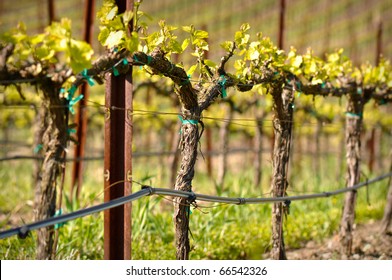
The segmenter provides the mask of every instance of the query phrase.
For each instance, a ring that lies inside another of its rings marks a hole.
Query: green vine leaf
[[[117,31],[114,31],[110,32],[103,45],[109,48],[109,49],[114,47],[117,46],[121,45],[125,32],[121,30]]]

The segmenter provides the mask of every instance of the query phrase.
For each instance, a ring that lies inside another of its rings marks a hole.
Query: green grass
[[[220,205],[208,203],[199,203],[199,207],[192,210],[190,221],[191,227],[191,259],[260,259],[270,248],[271,220],[271,204],[253,205]],[[173,206],[171,202],[159,196],[144,197],[133,203],[133,229],[132,258],[137,259],[174,259],[175,255],[174,243]],[[301,248],[309,240],[321,241],[335,233],[338,229],[342,205],[343,195],[329,198],[291,202],[290,211],[284,226],[286,246],[290,248]],[[10,221],[14,226],[32,222],[32,208],[26,201],[32,200],[32,191],[30,175],[16,177],[16,174],[31,174],[31,164],[24,162],[0,163],[0,170],[2,185],[0,192],[1,228],[5,229]],[[99,213],[66,223],[59,231],[59,241],[57,252],[57,259],[103,259],[103,214]],[[294,168],[291,176],[290,195],[308,192],[316,192],[337,189],[343,186],[330,175],[333,158],[326,158],[328,169],[319,176],[314,176],[310,161],[304,160],[300,168]],[[219,195],[237,197],[255,197],[269,191],[268,177],[270,166],[265,166],[262,191],[252,185],[252,168],[228,172],[227,183]],[[370,206],[368,202],[365,188],[359,191],[356,213],[357,223],[365,223],[370,220],[376,220],[382,217],[387,189],[385,181],[369,187]],[[101,167],[99,162],[91,162],[85,167],[87,176],[80,203],[67,203],[65,199],[63,203],[64,212],[70,212],[85,206],[102,202],[102,176],[98,176]],[[0,240],[0,259],[35,259],[35,232],[28,238],[22,241],[16,237]],[[135,165],[134,178],[150,178],[145,182],[158,187],[167,187],[164,165],[160,166],[157,162],[138,159]],[[194,181],[194,192],[215,194],[213,182],[199,170]],[[138,186],[134,184],[134,191],[138,191]],[[150,171],[145,171],[147,165]]]

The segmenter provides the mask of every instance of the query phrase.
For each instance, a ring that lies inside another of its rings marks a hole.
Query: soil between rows
[[[362,225],[357,225],[354,231],[353,250],[352,256],[348,257],[341,255],[339,247],[339,237],[337,232],[333,237],[321,242],[309,241],[304,248],[290,250],[289,248],[286,253],[289,260],[337,260],[341,259],[360,260],[392,260],[392,232],[390,231],[385,235],[379,234],[380,222],[378,221]]]

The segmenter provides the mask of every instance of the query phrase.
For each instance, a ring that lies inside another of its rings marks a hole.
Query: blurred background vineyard
[[[392,57],[392,0],[386,0],[288,0],[286,6],[286,31],[284,41],[284,49],[288,50],[290,46],[295,46],[301,53],[309,46],[320,56],[324,53],[339,48],[343,48],[348,56],[356,63],[375,60],[377,31],[379,23],[383,23],[383,53],[385,57]],[[192,24],[201,29],[206,28],[210,34],[211,53],[218,50],[217,45],[221,42],[232,39],[234,33],[244,21],[250,23],[253,32],[260,32],[277,42],[279,14],[279,0],[244,0],[240,1],[222,0],[205,1],[191,0],[184,1],[178,0],[144,0],[141,9],[153,17],[155,22],[161,19],[166,19],[169,24],[179,26]],[[4,0],[0,1],[0,33],[15,26],[20,20],[27,24],[29,32],[34,33],[40,32],[48,23],[47,0],[23,0],[19,1]],[[72,19],[74,34],[78,39],[82,38],[83,13],[84,1],[80,0],[56,0],[55,5],[55,18],[67,17]],[[102,0],[96,0],[96,11],[101,6]],[[102,51],[94,37],[96,50]],[[96,36],[99,29],[96,23]]]
[[[322,0],[318,1],[306,0],[288,0],[286,6],[286,32],[284,40],[284,47],[287,51],[290,46],[294,46],[301,52],[310,46],[318,56],[337,48],[344,48],[345,52],[354,62],[358,63],[368,60],[372,62],[375,61],[377,29],[380,22],[382,22],[384,35],[383,52],[385,57],[392,57],[392,0]],[[177,26],[193,24],[199,29],[206,28],[210,33],[211,52],[217,49],[216,45],[223,41],[231,39],[234,33],[242,23],[247,22],[251,25],[253,32],[260,32],[277,42],[279,11],[279,1],[273,0],[247,0],[239,1],[225,0],[203,1],[189,0],[185,1],[177,0],[164,0],[160,1],[144,0],[141,10],[146,12],[155,19],[166,19],[168,23]],[[0,4],[0,32],[15,26],[21,20],[27,24],[29,32],[35,33],[41,31],[48,23],[47,0],[23,0],[19,1],[3,0]],[[83,26],[83,0],[69,0],[67,1],[55,1],[56,18],[67,17],[72,19],[74,35],[81,40]],[[96,9],[101,6],[102,0],[96,0]],[[95,44],[97,50],[99,45]]]
[[[283,49],[288,51],[292,45],[302,54],[311,46],[315,54],[322,57],[324,53],[342,48],[345,54],[357,65],[368,61],[374,64],[376,60],[378,32],[382,26],[382,55],[389,60],[392,56],[392,0],[287,0]],[[229,106],[224,102],[213,105],[205,115],[213,117],[205,120],[206,128],[211,128],[212,150],[208,151],[204,134],[194,183],[195,191],[230,196],[258,196],[269,193],[270,187],[272,131],[271,99],[267,94],[259,97],[257,107],[234,112],[230,126],[229,162],[225,187],[216,184],[220,155],[223,151],[221,131],[228,118]],[[295,106],[294,142],[290,168],[290,194],[332,190],[345,185],[344,125],[345,99],[314,98],[298,95]],[[277,45],[279,21],[279,0],[213,0],[209,1],[191,0],[144,0],[140,8],[154,19],[147,21],[153,31],[159,19],[165,19],[168,24],[177,26],[192,25],[209,32],[210,59],[217,61],[224,52],[218,45],[224,41],[233,39],[235,31],[245,22],[250,23],[252,35],[260,31]],[[171,187],[171,167],[176,146],[175,138],[179,131],[178,109],[168,95],[172,85],[158,76],[152,79],[167,91],[162,94],[149,86],[141,86],[147,77],[135,68],[134,135],[134,179],[159,187]],[[213,224],[203,212],[195,210],[191,220],[195,246],[193,258],[258,258],[269,247],[269,205],[260,206],[215,208],[208,210],[217,224]],[[23,155],[35,156],[37,148],[34,144],[34,125],[40,102],[34,89],[23,86],[24,102],[15,88],[0,89],[0,157],[4,158]],[[86,157],[94,160],[85,162],[84,182],[81,202],[71,204],[69,191],[72,163],[67,164],[65,180],[66,212],[102,201],[103,177],[103,135],[104,111],[100,104],[104,104],[104,86],[96,86],[91,89],[88,107],[89,124]],[[134,203],[134,258],[171,258],[173,235],[170,204],[160,197],[146,203],[138,202]],[[0,226],[18,225],[32,220],[33,174],[34,165],[32,160],[3,160],[0,164]],[[341,201],[340,197],[329,200],[304,202],[293,207],[295,219],[287,221],[287,229],[290,233],[287,238],[288,248],[301,247],[306,240],[319,240],[334,233],[337,229]],[[379,106],[370,101],[365,110],[362,140],[364,177],[388,170],[389,154],[392,144],[392,129],[391,106]],[[78,221],[72,222],[62,230],[58,258],[100,258],[102,251],[102,223],[96,223],[94,216]],[[42,32],[49,23],[48,0],[0,0],[0,34],[24,21],[30,34]],[[84,0],[58,0],[54,2],[55,19],[71,18],[74,37],[82,40]],[[358,221],[367,221],[381,218],[387,189],[380,184],[378,190],[370,193],[371,204],[367,203],[365,194],[359,197]],[[34,242],[14,239],[0,242],[0,258],[34,258]],[[255,118],[259,112],[266,112],[260,123],[263,128],[263,159],[261,189],[253,185],[257,124]],[[256,93],[238,93],[230,89],[227,96],[239,107]],[[105,51],[98,43],[98,23],[95,19],[93,42],[96,58]],[[208,165],[205,158],[212,154],[212,176],[208,175]],[[102,0],[96,0],[95,12],[99,10]],[[187,57],[177,57],[187,67]],[[265,223],[260,226],[260,216],[265,217]],[[228,245],[223,248],[217,245],[223,241]],[[67,157],[72,158],[73,145]],[[223,232],[236,232],[228,236]],[[88,237],[90,242],[83,242]],[[16,248],[23,248],[21,253]]]

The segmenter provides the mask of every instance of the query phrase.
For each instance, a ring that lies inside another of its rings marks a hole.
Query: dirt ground
[[[339,238],[337,234],[331,238],[320,243],[317,243],[313,241],[308,242],[304,248],[293,250],[287,250],[286,254],[289,260],[319,260],[342,259],[365,260],[392,260],[392,234],[391,229],[386,236],[380,236],[379,232],[380,222],[373,222],[371,223],[357,226],[354,232],[353,251],[353,255],[348,258],[341,255],[339,248]]]

